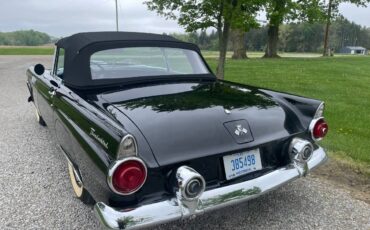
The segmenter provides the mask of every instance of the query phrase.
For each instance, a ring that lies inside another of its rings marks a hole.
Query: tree
[[[293,23],[279,25],[279,50],[286,52],[321,52],[322,54],[325,26],[326,22],[317,22],[313,23],[305,22],[291,22]],[[370,49],[370,28],[362,27],[362,26],[348,20],[342,16],[339,16],[331,21],[330,38],[330,46],[336,51],[340,51],[343,46],[362,46]],[[218,33],[213,30],[207,33],[203,31],[200,33],[190,33],[178,34],[174,33],[169,35],[186,42],[192,42],[198,45],[201,50],[218,50]],[[245,42],[247,50],[256,51],[264,51],[267,41],[267,26],[263,26],[257,29],[252,29],[247,32]],[[0,34],[0,45],[1,43],[1,32]],[[231,35],[231,40],[233,40],[233,35]],[[233,44],[230,41],[229,45]]]
[[[216,72],[216,76],[220,79],[224,79],[224,71],[226,56],[228,41],[229,40],[230,28],[239,28],[244,29],[257,23],[255,19],[256,14],[262,7],[264,0],[150,0],[145,2],[149,9],[155,11],[159,14],[169,19],[174,19],[178,21],[179,25],[183,26],[187,32],[193,32],[199,30],[203,30],[212,27],[216,28],[219,42],[219,59]]]
[[[32,30],[28,30],[26,31],[22,31],[6,32],[0,33],[0,45],[23,45],[30,46],[41,45],[46,44],[51,42],[51,38],[48,34]]]
[[[233,51],[232,59],[246,59],[247,57],[246,50],[247,52],[246,41],[245,43],[246,34],[244,30],[239,29],[235,29],[231,30],[231,39]]]
[[[267,28],[268,27],[264,26],[257,29],[252,29],[246,33],[246,41],[247,49],[249,50],[260,51],[264,51],[267,41]]]
[[[268,22],[268,29],[267,34],[268,38],[264,57],[269,58],[274,58],[279,57],[277,53],[278,48],[279,34],[279,26],[285,21],[307,21],[311,22],[323,19],[323,3],[318,0],[302,0],[298,1],[292,0],[269,0],[266,5],[266,14]]]
[[[346,19],[342,16],[338,16],[336,19],[331,22],[330,27],[330,31],[329,35],[330,39],[330,47],[337,51],[346,46],[362,46],[370,49],[370,28],[362,27]]]
[[[328,43],[329,39],[329,32],[332,18],[338,16],[339,11],[338,13],[339,4],[342,3],[350,3],[354,4],[359,7],[361,6],[363,7],[367,6],[365,5],[370,2],[370,0],[328,0],[327,8],[326,13],[326,25],[325,29],[324,46],[323,56],[329,56],[329,51],[328,53],[329,45]]]
[[[286,52],[323,52],[323,44],[325,28],[325,21],[321,22],[312,23],[306,22],[295,22],[280,25],[279,30],[279,50]],[[331,21],[330,38],[330,46],[337,52],[341,50],[344,46],[361,46],[370,49],[370,28],[362,27],[362,26],[348,20],[342,16],[339,16]],[[260,51],[265,50],[265,46],[267,42],[267,26],[263,26],[257,29],[253,29],[246,33],[246,39],[247,49],[253,51]]]
[[[279,43],[280,49],[286,52],[321,52],[322,47],[323,33],[323,24],[319,23],[292,23],[281,26]]]

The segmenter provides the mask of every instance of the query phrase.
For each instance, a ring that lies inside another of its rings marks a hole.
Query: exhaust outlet
[[[182,166],[178,168],[176,175],[177,181],[178,181],[179,191],[181,193],[181,197],[186,200],[193,200],[198,198],[201,196],[205,189],[205,181],[203,177],[200,174],[190,167],[186,166]]]
[[[312,144],[308,141],[300,138],[294,138],[291,142],[289,148],[289,154],[293,164],[296,169],[297,169],[301,176],[305,176],[307,175],[309,171],[307,163],[311,158],[313,154],[314,149]]]
[[[290,158],[294,161],[301,164],[305,163],[311,159],[313,152],[313,146],[310,142],[300,138],[294,138],[291,142],[289,149]]]

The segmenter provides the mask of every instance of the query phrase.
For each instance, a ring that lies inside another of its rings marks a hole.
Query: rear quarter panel
[[[109,166],[115,156],[120,140],[124,134],[124,130],[112,124],[107,117],[95,110],[87,103],[67,89],[62,87],[59,93],[62,93],[54,100],[55,108],[55,124],[56,138],[58,143],[64,152],[78,167],[81,173],[82,179],[86,188],[93,196],[96,200],[108,202],[107,201],[110,191],[107,185],[106,177]],[[93,133],[103,139],[107,144],[102,143],[92,135]]]

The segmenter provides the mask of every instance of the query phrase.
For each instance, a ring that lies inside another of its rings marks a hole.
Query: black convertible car
[[[326,160],[326,153],[317,143],[327,134],[328,127],[323,117],[324,102],[316,100],[216,79],[196,45],[179,41],[169,36],[152,34],[120,32],[78,33],[57,41],[52,70],[45,70],[41,63],[27,69],[27,83],[30,94],[29,101],[34,103],[39,124],[48,127],[66,158],[73,190],[84,203],[93,204],[96,214],[103,226],[113,229],[127,229],[145,227],[193,216],[215,209],[240,203],[259,196],[284,184],[305,175]]]

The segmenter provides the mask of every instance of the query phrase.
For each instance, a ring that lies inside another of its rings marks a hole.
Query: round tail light
[[[325,137],[328,131],[328,125],[323,118],[319,118],[319,119],[314,120],[311,125],[310,130],[311,130],[312,138],[315,140],[320,140]]]
[[[142,187],[145,182],[147,175],[147,170],[145,164],[140,159],[136,158],[127,158],[120,161],[115,162],[115,163],[109,172],[108,182],[112,190],[117,193],[123,195],[128,195],[133,193],[137,191]]]

